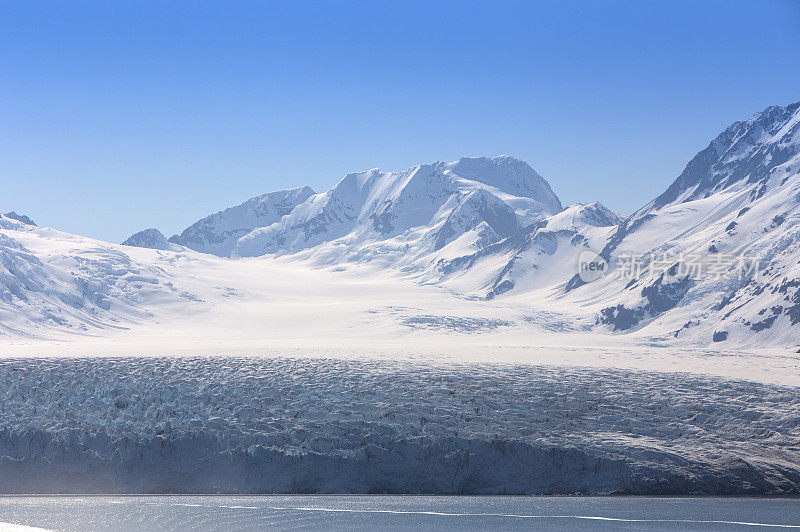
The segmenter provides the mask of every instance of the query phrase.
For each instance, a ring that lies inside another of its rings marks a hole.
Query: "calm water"
[[[448,530],[481,529],[614,530],[708,530],[800,529],[800,500],[768,499],[579,497],[463,497],[441,496],[111,496],[89,497],[9,497],[0,497],[0,522],[67,531],[116,530],[260,530],[269,529]]]

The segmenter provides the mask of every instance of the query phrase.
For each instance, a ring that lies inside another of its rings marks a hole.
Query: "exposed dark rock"
[[[18,221],[27,225],[36,226],[36,223],[30,218],[28,216],[11,211],[12,212],[5,213],[4,216]]]

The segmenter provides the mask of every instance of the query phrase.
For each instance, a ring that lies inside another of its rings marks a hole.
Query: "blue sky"
[[[144,227],[158,227],[168,236],[205,215],[270,190],[307,184],[322,192],[346,172],[376,167],[399,171],[416,163],[504,153],[525,159],[550,182],[564,204],[598,200],[627,215],[665,189],[695,154],[732,121],[746,118],[767,106],[800,100],[800,1],[528,2],[340,2],[18,1],[0,0],[0,210],[24,211],[40,224],[116,242]]]

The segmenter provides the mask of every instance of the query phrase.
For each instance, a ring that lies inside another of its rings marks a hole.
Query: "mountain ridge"
[[[620,257],[634,255],[643,258],[645,268],[659,255],[669,255],[667,267],[659,278],[631,280],[627,286],[614,286],[617,304],[600,309],[598,322],[617,331],[635,330],[651,323],[673,327],[675,336],[699,336],[711,342],[724,342],[737,336],[740,341],[757,343],[769,336],[778,336],[781,342],[798,341],[797,325],[800,314],[800,293],[793,288],[800,283],[800,248],[797,243],[800,232],[800,102],[785,106],[772,106],[746,120],[733,123],[688,163],[686,168],[665,192],[627,218],[603,247],[601,255],[612,263]],[[745,278],[710,279],[670,274],[687,268],[687,263],[714,264],[725,260],[758,261],[759,273]],[[583,294],[594,291],[575,276],[565,288]]]
[[[544,178],[523,161],[508,156],[460,158],[456,161],[416,165],[400,173],[374,169],[346,174],[329,190],[318,194],[308,187],[266,193],[203,218],[167,242],[155,228],[125,242],[177,254],[192,250],[228,257],[261,257],[304,262],[315,268],[345,269],[368,264],[397,274],[422,285],[432,284],[471,300],[536,300],[551,303],[568,314],[592,321],[591,329],[667,342],[678,339],[699,345],[791,345],[799,342],[800,306],[800,102],[784,106],[773,106],[727,128],[694,157],[666,191],[625,219],[596,202],[563,206]],[[133,316],[142,271],[158,272],[148,266],[130,267],[131,261],[108,250],[111,267],[78,255],[62,261],[81,269],[71,282],[62,265],[54,268],[53,289],[41,289],[48,276],[48,264],[26,266],[39,281],[28,285],[20,266],[10,266],[0,278],[8,301],[15,302],[29,285],[38,297],[53,297],[74,306],[69,319],[82,319],[81,307],[101,314],[115,293],[125,300]],[[608,273],[587,284],[577,275],[580,258],[597,251],[609,265]],[[4,250],[7,264],[24,264],[37,253],[16,242],[16,233],[9,232]],[[3,230],[46,235],[49,231],[1,216]],[[162,295],[183,297],[167,279],[150,286]],[[690,270],[730,261],[716,277]],[[625,278],[624,261],[633,256],[643,269]],[[737,262],[758,262],[746,275],[734,275]],[[117,268],[128,273],[121,276],[112,273]]]
[[[316,192],[310,187],[302,186],[296,188],[280,190],[255,196],[236,206],[227,208],[204,217],[188,227],[182,232],[169,238],[170,242],[188,247],[195,250],[221,256],[229,256],[237,239],[257,227],[273,223]]]

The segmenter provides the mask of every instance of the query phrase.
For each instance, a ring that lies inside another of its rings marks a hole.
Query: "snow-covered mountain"
[[[623,219],[598,202],[585,204],[574,204],[539,222],[522,228],[506,238],[462,255],[440,259],[436,264],[442,284],[459,292],[472,293],[491,299],[511,291],[518,292],[539,289],[553,291],[568,280],[573,274],[581,252],[602,246]]]
[[[20,222],[27,225],[36,226],[36,223],[32,219],[27,216],[23,214],[19,214],[13,211],[1,215],[7,218],[12,219]]]
[[[168,241],[155,229],[139,232],[124,243],[188,257],[186,247],[201,252],[190,257],[199,265],[205,252],[223,257],[233,273],[237,257],[252,257],[340,270],[362,267],[385,269],[418,284],[436,285],[467,300],[500,300],[527,305],[533,302],[570,319],[557,321],[570,330],[587,328],[654,341],[733,346],[799,345],[800,337],[800,103],[782,107],[771,107],[747,120],[733,124],[690,161],[685,170],[663,194],[624,220],[597,202],[564,207],[545,180],[523,161],[507,156],[462,158],[454,162],[418,165],[402,172],[368,171],[348,174],[327,192],[317,194],[307,187],[266,194],[202,219]],[[53,235],[65,242],[80,239],[4,217],[4,275],[1,279],[5,301],[17,304],[25,297],[43,298],[32,316],[41,321],[41,309],[74,307],[75,295],[94,317],[104,308],[84,280],[87,275],[104,277],[103,290],[131,276],[109,274],[107,263],[100,265],[73,250],[63,251],[80,271],[59,270],[65,259],[43,261],[29,246]],[[577,275],[579,259],[596,251],[609,265],[609,274],[587,284]],[[115,247],[103,250],[104,260],[123,261],[130,272],[153,268],[152,261],[139,264]],[[119,293],[121,301],[134,302],[137,282]],[[156,275],[158,287],[172,293],[163,276]],[[36,232],[38,240],[19,239]],[[636,271],[625,271],[638,260]]]
[[[326,193],[316,194],[308,187],[262,195],[203,219],[168,240],[198,251],[233,257],[292,256],[319,265],[376,261],[427,282],[440,282],[464,274],[460,266],[473,255],[489,249],[488,254],[526,239],[534,229],[544,230],[549,217],[559,214],[563,232],[582,233],[581,229],[618,223],[617,216],[598,204],[571,207],[565,211],[547,182],[524,161],[508,156],[491,157],[464,157],[454,162],[417,165],[403,172],[386,172],[376,169],[348,174]],[[470,292],[493,291],[507,258],[479,272],[480,282]],[[157,234],[151,232],[130,237],[125,244],[166,249]]]
[[[239,238],[247,234],[256,228],[268,226],[278,221],[314,194],[313,188],[305,186],[299,188],[277,191],[254,197],[241,204],[210,215],[198,221],[187,228],[179,235],[175,235],[168,240],[195,250],[220,256],[229,256]]]
[[[181,259],[179,254],[157,255],[155,261],[139,260],[126,253],[118,246],[22,222],[0,214],[0,336],[36,337],[57,330],[83,332],[124,328],[135,322],[145,321],[153,317],[148,307],[183,303],[199,299],[189,291],[177,288],[183,283],[166,272],[159,263],[162,259],[165,266]],[[136,254],[142,250],[130,248]]]
[[[122,245],[139,247],[162,250],[167,250],[171,249],[171,244],[159,230],[154,228],[148,228],[132,235],[129,238],[122,242]]]
[[[525,162],[509,156],[491,157],[464,157],[454,162],[417,165],[403,172],[385,172],[375,169],[346,175],[328,192],[312,195],[274,223],[263,225],[238,238],[230,253],[235,257],[272,256],[291,256],[320,265],[373,262],[394,268],[425,282],[448,282],[453,287],[474,294],[493,296],[509,286],[510,263],[524,263],[516,255],[532,246],[547,256],[538,262],[548,262],[554,238],[566,238],[573,254],[577,253],[595,227],[619,224],[619,217],[599,204],[577,205],[565,210],[547,182]],[[197,227],[215,226],[228,217],[230,209],[212,216],[216,223],[200,222],[183,233],[197,231]],[[179,242],[201,251],[208,249],[174,237],[171,242]],[[560,266],[559,280],[569,277]],[[535,233],[536,243],[528,244]]]
[[[415,166],[403,172],[383,172],[377,169],[345,175],[329,192],[313,196],[275,224],[259,228],[240,238],[234,250],[236,256],[282,255],[311,250],[304,255],[323,262],[360,261],[378,258],[384,262],[406,267],[445,248],[465,245],[463,239],[476,240],[483,246],[513,235],[525,226],[561,211],[561,204],[545,180],[523,161],[505,156],[492,158],[462,158],[455,162]]]
[[[207,310],[220,297],[230,297],[242,291],[222,284],[224,279],[242,274],[231,259],[216,263],[202,253],[191,253],[191,247],[224,255],[240,235],[256,224],[266,224],[266,230],[282,233],[281,246],[267,250],[291,260],[315,265],[370,263],[389,267],[421,280],[439,281],[452,276],[442,268],[446,261],[490,247],[506,239],[525,234],[527,228],[545,223],[549,216],[562,211],[559,201],[543,178],[522,161],[508,157],[467,158],[448,164],[421,165],[400,173],[372,171],[348,175],[328,193],[316,194],[308,187],[262,195],[201,220],[168,242],[157,228],[143,230],[116,246],[2,217],[6,274],[1,278],[7,314],[2,326],[25,335],[49,328],[86,331],[130,324],[155,315],[166,306],[199,303]],[[264,231],[256,229],[241,240],[248,241]],[[199,279],[211,279],[215,285],[207,287]],[[214,270],[210,277],[202,270],[206,266]],[[490,278],[496,275],[490,270],[480,275]]]
[[[40,227],[21,215],[0,215],[0,357],[111,355],[115,358],[5,359],[0,370],[0,492],[118,492],[335,492],[572,493],[796,495],[800,485],[797,351],[800,332],[800,104],[770,108],[730,127],[694,158],[666,192],[624,220],[598,203],[563,206],[544,180],[524,162],[506,156],[416,166],[404,172],[367,171],[347,175],[327,193],[315,194],[308,187],[264,195],[201,220],[169,242],[153,228],[116,245]],[[588,278],[575,273],[586,264],[603,267]]]
[[[734,123],[691,160],[684,171],[664,193],[624,221],[605,244],[601,254],[613,263],[624,257],[642,257],[645,271],[655,260],[662,262],[663,275],[643,275],[636,279],[606,280],[576,289],[582,283],[575,277],[567,288],[578,293],[576,297],[612,300],[614,304],[601,308],[599,322],[621,332],[645,326],[652,331],[671,332],[674,336],[694,338],[701,343],[730,340],[754,345],[800,343],[800,175],[800,102],[784,107],[770,107],[747,120]],[[717,275],[724,271],[732,275]]]

